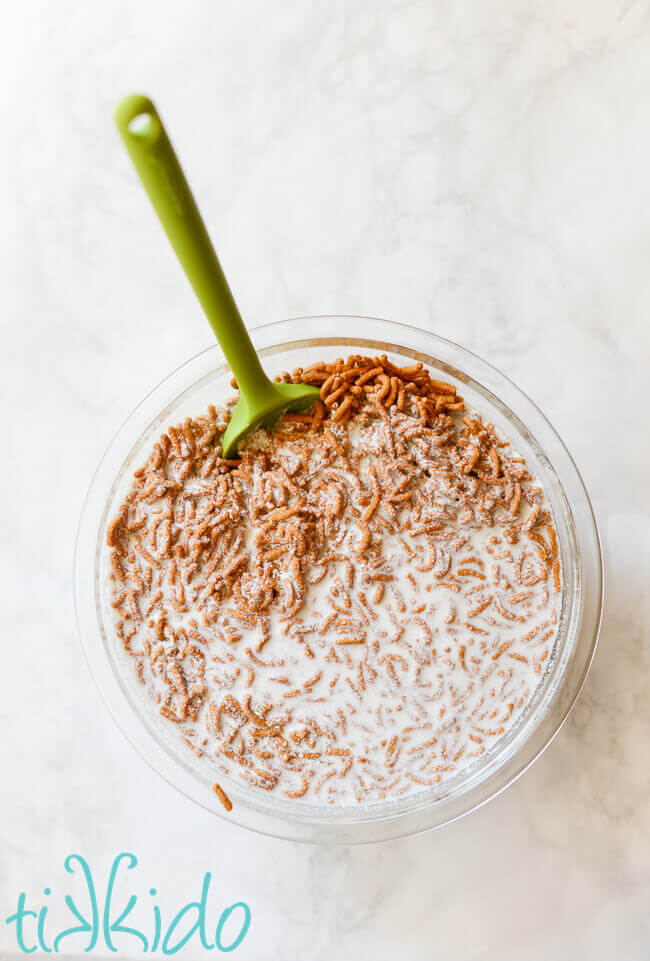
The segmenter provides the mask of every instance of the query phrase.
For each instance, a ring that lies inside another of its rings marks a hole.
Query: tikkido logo
[[[76,888],[82,887],[81,893],[65,893],[62,904],[49,886],[42,891],[46,902],[40,906],[27,903],[27,895],[23,892],[18,895],[16,910],[6,918],[6,925],[13,925],[17,947],[27,955],[39,949],[46,953],[57,953],[62,949],[89,952],[107,949],[112,952],[127,951],[132,954],[138,943],[141,954],[160,951],[164,955],[174,955],[191,941],[195,951],[199,946],[208,951],[232,952],[241,945],[250,927],[251,913],[249,906],[243,901],[232,903],[209,921],[208,901],[212,874],[205,872],[199,899],[182,905],[167,923],[156,900],[157,888],[149,888],[147,898],[134,894],[117,896],[116,886],[122,887],[133,879],[125,872],[134,870],[138,863],[136,856],[128,852],[117,855],[112,862],[102,900],[98,900],[97,888],[90,865],[82,855],[70,854],[64,861],[65,872],[76,876]],[[55,914],[65,915],[65,925],[74,920],[74,924],[64,927],[52,919]]]

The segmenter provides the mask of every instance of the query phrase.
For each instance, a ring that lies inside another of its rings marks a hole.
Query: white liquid
[[[288,634],[282,621],[271,616],[269,640],[256,655],[262,632],[229,617],[215,604],[216,621],[207,627],[201,611],[193,607],[191,582],[185,587],[190,611],[178,613],[169,603],[165,607],[171,627],[187,629],[196,621],[205,644],[207,694],[197,720],[172,725],[217,771],[264,788],[271,772],[275,792],[301,793],[295,803],[326,803],[344,806],[400,797],[441,783],[490,752],[530,702],[548,664],[557,632],[559,600],[549,573],[535,583],[544,567],[525,532],[513,543],[495,543],[503,528],[484,526],[469,514],[460,516],[439,536],[434,557],[423,533],[391,534],[374,525],[373,541],[381,540],[385,564],[394,576],[378,603],[371,600],[379,582],[364,583],[357,556],[361,531],[351,524],[333,550],[354,562],[354,585],[348,588],[349,567],[344,560],[329,566],[321,581],[311,586]],[[242,702],[246,694],[255,713],[266,700],[274,705],[266,721],[290,714],[284,731],[294,752],[319,754],[292,765],[246,753],[245,762],[236,760],[241,740],[236,719],[223,712],[219,728],[207,704],[221,704],[227,694]],[[432,473],[423,485],[430,495],[432,522],[457,508],[453,491],[435,471],[438,454],[431,450],[416,452],[419,470]],[[348,432],[363,469],[376,459],[377,422],[371,429],[355,426]],[[166,696],[167,687],[143,658],[143,694]],[[354,504],[356,480],[338,465],[326,473],[341,481]],[[129,642],[136,655],[152,632],[145,619]],[[295,447],[288,443],[281,456],[290,475],[295,467]],[[224,642],[223,628],[234,628],[242,637],[234,643]],[[254,529],[246,532],[245,549],[255,555]],[[337,641],[363,635],[364,643],[343,646]],[[343,611],[328,628],[333,600]],[[291,572],[285,570],[282,587],[291,592]],[[531,508],[523,502],[518,522],[524,521]],[[543,509],[549,507],[541,491],[534,498]],[[260,433],[251,443],[264,446],[267,436]],[[308,789],[304,792],[303,772],[309,771]],[[318,458],[309,463],[317,477]]]

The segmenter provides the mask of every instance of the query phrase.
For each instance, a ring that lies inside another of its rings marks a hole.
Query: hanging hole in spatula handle
[[[115,122],[123,138],[135,138],[140,142],[144,141],[151,144],[158,139],[162,131],[162,124],[152,101],[144,95],[134,94],[122,100],[115,113]]]

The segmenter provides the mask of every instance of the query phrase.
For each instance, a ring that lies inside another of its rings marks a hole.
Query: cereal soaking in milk
[[[116,641],[129,656],[127,662],[166,724],[215,774],[215,790],[228,809],[230,802],[218,779],[221,775],[302,803],[347,806],[391,800],[439,785],[490,752],[528,707],[552,656],[558,628],[562,580],[554,522],[544,492],[522,458],[475,412],[468,412],[453,386],[433,379],[421,364],[398,368],[385,357],[354,357],[294,371],[290,379],[320,386],[322,399],[309,413],[285,415],[274,429],[255,432],[236,460],[222,460],[219,439],[229,419],[228,405],[169,428],[135,476],[129,493],[109,528],[110,568],[108,590],[113,608]]]

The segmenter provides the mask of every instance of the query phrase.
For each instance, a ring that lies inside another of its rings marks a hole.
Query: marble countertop
[[[650,268],[650,7],[634,0],[495,1],[379,0],[196,2],[26,0],[7,11],[0,41],[5,148],[0,163],[1,257],[4,295],[0,384],[4,407],[0,549],[2,660],[0,711],[0,922],[13,910],[20,890],[43,903],[46,884],[60,897],[65,855],[82,852],[102,878],[117,852],[136,852],[143,892],[154,882],[167,909],[198,896],[204,871],[212,871],[215,903],[248,902],[254,920],[235,958],[490,961],[507,956],[522,961],[641,961],[650,957],[650,549],[648,407]],[[300,314],[347,313],[389,317],[438,332],[475,350],[515,380],[540,405],[569,446],[593,498],[607,555],[608,595],[599,652],[579,702],[555,742],[526,775],[492,803],[450,827],[416,838],[359,848],[315,848],[258,837],[214,818],[178,794],[139,761],[99,702],[75,638],[70,561],[84,491],[109,438],[137,401],[176,364],[211,343],[211,335],[129,166],[110,119],[116,99],[134,88],[154,94],[184,161],[245,318],[253,325]],[[0,923],[0,957],[16,957],[12,928]]]

